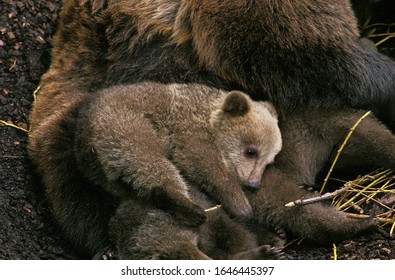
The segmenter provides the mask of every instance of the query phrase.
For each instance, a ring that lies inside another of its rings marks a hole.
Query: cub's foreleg
[[[147,201],[152,201],[159,208],[169,212],[188,225],[195,226],[201,224],[205,219],[204,211],[190,200],[188,192],[188,187],[178,170],[167,158],[166,140],[159,137],[151,122],[140,113],[136,113],[127,106],[119,106],[117,102],[99,103],[90,104],[86,110],[82,110],[77,130],[81,133],[77,135],[76,148],[80,168],[88,179],[103,187],[114,196],[121,200],[130,194]]]

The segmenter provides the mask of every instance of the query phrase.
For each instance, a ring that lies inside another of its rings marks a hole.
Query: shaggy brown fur
[[[110,223],[110,233],[116,247],[116,258],[125,259],[184,259],[188,260],[197,259],[243,259],[247,260],[256,259],[284,259],[282,249],[284,242],[283,237],[278,235],[274,232],[267,231],[262,235],[258,243],[256,236],[240,223],[233,220],[222,208],[207,212],[208,220],[198,228],[188,228],[184,226],[168,214],[156,208],[151,204],[143,203],[134,199],[123,201]],[[199,206],[206,209],[214,206],[214,201],[210,199],[192,184],[190,191],[191,199]]]
[[[252,102],[246,94],[234,91],[230,93],[200,85],[192,85],[143,83],[134,85],[113,87],[79,100],[80,104],[71,104],[67,118],[55,113],[53,119],[58,127],[52,126],[52,122],[40,124],[46,128],[30,136],[30,154],[42,173],[48,197],[53,207],[54,215],[68,238],[78,247],[97,254],[96,249],[90,245],[91,223],[95,223],[96,236],[105,235],[107,226],[90,220],[92,214],[95,219],[107,209],[105,205],[100,209],[93,209],[83,214],[78,212],[79,203],[91,205],[95,199],[93,192],[108,193],[109,199],[121,202],[132,195],[172,214],[178,221],[190,226],[200,225],[205,219],[204,211],[190,200],[186,181],[198,186],[226,209],[232,215],[241,219],[250,218],[252,209],[242,189],[259,189],[264,168],[272,162],[281,148],[281,137],[277,122],[277,113],[269,102]]]
[[[324,203],[319,203],[293,208],[284,207],[287,203],[302,198],[306,198],[314,195],[300,186],[314,186],[321,183],[318,176],[320,172],[328,173],[323,167],[332,161],[350,129],[365,112],[348,109],[333,110],[321,110],[301,112],[288,115],[285,120],[280,121],[280,127],[283,138],[283,149],[276,158],[275,163],[266,169],[261,189],[249,198],[255,212],[254,216],[261,224],[273,224],[292,232],[297,236],[307,237],[318,242],[325,243],[332,242],[346,238],[362,230],[372,229],[375,223],[375,219],[361,220],[348,219],[344,213]],[[360,123],[349,140],[336,165],[336,169],[351,170],[349,169],[360,170],[364,168],[385,167],[395,170],[395,135],[373,117],[369,117]]]
[[[346,237],[366,228],[366,224],[346,219],[343,214],[320,204],[299,209],[284,209],[283,202],[300,196],[302,191],[295,187],[307,177],[311,182],[324,163],[329,149],[333,146],[331,133],[320,135],[318,127],[307,125],[312,118],[309,112],[324,107],[320,120],[327,129],[339,130],[337,123],[331,124],[324,118],[333,118],[338,112],[330,108],[345,107],[369,108],[391,128],[395,128],[395,63],[375,50],[359,43],[356,23],[349,2],[341,0],[283,0],[69,0],[64,0],[58,32],[54,38],[51,67],[42,79],[42,87],[31,115],[30,154],[44,178],[49,200],[53,200],[51,194],[56,194],[56,201],[65,201],[61,204],[53,203],[55,213],[69,210],[70,214],[56,216],[60,224],[70,223],[74,225],[68,234],[70,239],[96,253],[107,243],[107,222],[113,211],[112,196],[91,186],[76,167],[72,153],[51,153],[61,141],[62,146],[73,145],[70,138],[81,102],[98,89],[113,85],[146,81],[191,83],[196,82],[227,90],[240,89],[261,100],[268,99],[274,102],[283,117],[282,124],[287,135],[294,135],[300,142],[292,141],[293,137],[287,136],[286,150],[298,151],[306,136],[314,136],[303,149],[310,151],[311,165],[306,163],[307,156],[300,152],[287,164],[288,170],[275,164],[282,172],[277,184],[260,192],[263,198],[255,206],[258,220],[273,226],[283,225],[296,233],[320,242],[321,238]],[[298,116],[299,122],[292,121],[292,116]],[[75,204],[76,196],[81,203]],[[328,219],[325,213],[331,213]],[[283,152],[288,156],[291,152]]]
[[[62,10],[60,28],[54,39],[53,59],[50,70],[43,78],[45,85],[54,79],[56,83],[73,80],[74,85],[88,91],[114,84],[151,80],[163,82],[198,82],[226,89],[239,88],[259,99],[270,99],[281,111],[303,105],[325,106],[344,105],[372,110],[391,127],[395,124],[395,63],[375,50],[359,44],[357,25],[349,3],[343,0],[329,1],[324,0],[282,1],[262,0],[256,1],[236,0],[175,0],[66,0]]]

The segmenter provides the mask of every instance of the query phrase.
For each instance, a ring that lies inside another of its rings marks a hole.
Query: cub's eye
[[[257,157],[258,156],[258,152],[256,148],[252,147],[247,147],[245,151],[245,156],[249,158]]]

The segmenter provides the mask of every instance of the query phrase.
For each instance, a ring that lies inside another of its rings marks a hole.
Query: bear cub
[[[252,214],[252,208],[245,194],[259,188],[265,168],[273,161],[283,146],[275,109],[270,102],[254,102],[244,93],[236,91],[228,92],[201,85],[141,83],[126,86],[116,86],[88,95],[82,95],[61,113],[54,114],[50,121],[41,124],[39,131],[30,134],[30,156],[42,175],[47,197],[51,204],[53,214],[67,238],[80,253],[88,256],[99,255],[112,246],[109,240],[109,222],[121,202],[128,200],[138,200],[168,214],[179,223],[185,226],[198,226],[207,219],[206,212],[189,197],[190,184],[197,186],[216,204],[222,204],[223,208],[230,217],[246,221]]]
[[[261,233],[259,238],[245,225],[234,220],[221,208],[211,206],[215,203],[195,185],[190,185],[190,195],[193,202],[205,209],[207,216],[207,221],[198,227],[193,228],[184,226],[167,213],[158,209],[150,203],[143,203],[136,199],[123,200],[110,222],[110,237],[114,244],[112,257],[119,259],[172,259],[183,260],[206,259],[232,259],[236,260],[269,259],[284,259],[285,255],[282,251],[285,240],[282,234],[260,226]]]
[[[251,215],[252,209],[241,187],[254,190],[259,188],[265,167],[272,162],[282,147],[281,135],[277,123],[277,116],[274,108],[269,102],[252,102],[250,98],[243,93],[235,91],[229,93],[199,85],[192,85],[143,83],[135,85],[112,87],[97,94],[81,112],[80,119],[81,127],[76,129],[81,133],[77,136],[79,164],[88,178],[122,200],[130,191],[138,197],[155,200],[160,208],[169,210],[177,215],[188,210],[199,213],[199,207],[189,207],[190,201],[187,182],[198,185],[235,217],[246,218]],[[86,162],[87,157],[90,163]]]

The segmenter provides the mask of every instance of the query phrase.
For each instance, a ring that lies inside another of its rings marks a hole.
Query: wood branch
[[[360,214],[351,213],[347,212],[343,212],[345,213],[347,217],[355,219],[366,219],[371,218],[373,217],[372,216]],[[378,217],[374,217],[372,218],[376,218],[380,223],[394,223],[394,219]]]
[[[287,203],[285,206],[288,207],[293,207],[305,205],[315,203],[317,202],[326,200],[331,199],[336,196],[348,190],[349,190],[349,188],[347,184],[344,187],[333,192],[322,194],[324,195],[319,195],[315,197],[307,198],[302,198],[292,202]]]

